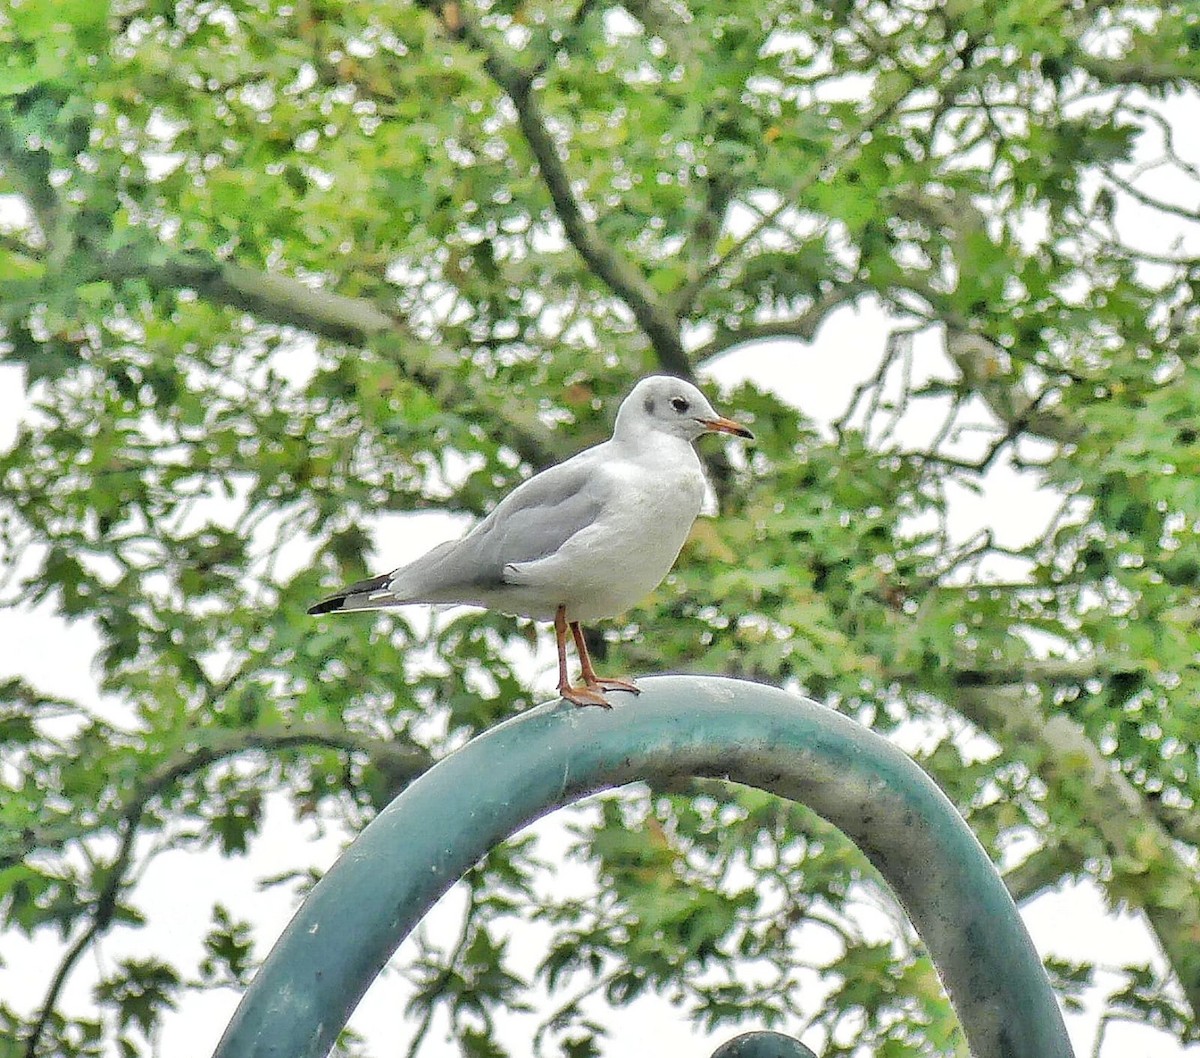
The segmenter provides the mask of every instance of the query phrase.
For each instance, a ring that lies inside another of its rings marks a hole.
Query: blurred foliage
[[[262,830],[269,791],[288,798],[298,818],[357,830],[411,778],[474,732],[529,705],[531,628],[494,614],[311,621],[305,605],[389,556],[372,553],[378,517],[440,508],[475,518],[529,473],[602,437],[617,398],[644,372],[701,372],[732,348],[764,337],[810,341],[828,317],[853,305],[886,310],[895,325],[846,409],[812,419],[753,384],[723,395],[721,408],[753,423],[759,442],[745,457],[706,447],[723,519],[701,521],[669,581],[598,643],[611,669],[718,671],[800,688],[886,733],[911,741],[1025,900],[1066,879],[1091,878],[1116,908],[1139,910],[1164,949],[1161,965],[1051,965],[1063,1001],[1098,995],[1106,1014],[1192,1040],[1200,997],[1200,880],[1197,876],[1200,507],[1197,180],[1177,129],[1196,126],[1200,15],[1188,2],[835,2],[409,3],[374,0],[9,0],[0,9],[0,349],[28,407],[0,461],[0,604],[83,623],[97,634],[100,700],[65,700],[0,670],[0,934],[62,947],[40,1007],[0,1006],[0,1054],[151,1054],[162,1025],[194,990],[242,986],[259,957],[239,910],[216,903],[195,966],[139,946],[145,867],[168,849],[240,857]],[[530,1011],[539,1054],[604,1054],[604,1010],[655,993],[716,1033],[742,1021],[800,1032],[824,1055],[961,1055],[964,1043],[925,954],[889,906],[862,854],[804,808],[706,782],[685,791],[626,790],[573,817],[572,857],[591,869],[593,892],[561,892],[529,841],[512,842],[471,873],[459,941],[424,941],[406,976],[415,1053],[443,1015],[464,1055],[504,1055],[496,1015]],[[953,507],[999,470],[1058,498],[1051,517],[1031,503],[1023,539],[958,530]],[[86,1012],[62,1001],[82,954],[116,932],[130,954],[106,963]],[[774,346],[780,377],[823,369],[795,342]],[[514,930],[550,936],[532,970],[514,957]],[[273,881],[308,883],[311,865],[300,847]],[[368,1052],[348,1031],[339,1052]]]

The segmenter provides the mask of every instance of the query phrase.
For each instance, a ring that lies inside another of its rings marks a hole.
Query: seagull
[[[703,434],[717,432],[753,439],[750,429],[718,414],[697,387],[672,376],[650,376],[639,381],[619,407],[611,439],[581,452],[521,483],[463,538],[441,544],[406,566],[350,585],[310,607],[309,615],[374,610],[419,603],[472,605],[554,624],[558,654],[559,695],[577,706],[613,707],[604,692],[618,690],[641,693],[632,680],[599,678],[592,665],[580,624],[614,617],[636,604],[661,583],[676,561],[704,500],[705,478],[693,442]],[[574,638],[584,686],[572,686],[567,671],[567,629]]]

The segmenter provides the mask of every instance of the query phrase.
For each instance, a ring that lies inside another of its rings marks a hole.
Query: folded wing
[[[537,561],[557,552],[567,540],[596,521],[603,511],[608,488],[595,447],[522,483],[462,539],[440,545],[408,565],[389,573],[353,584],[311,607],[310,615],[349,610],[368,610],[413,603],[471,603],[503,594],[505,586],[520,579],[511,572],[506,576],[506,567]]]

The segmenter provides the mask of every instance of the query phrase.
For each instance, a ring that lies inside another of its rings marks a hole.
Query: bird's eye
[[[670,400],[671,405],[676,412],[682,414],[688,411],[690,405],[688,401],[681,397],[677,397]]]

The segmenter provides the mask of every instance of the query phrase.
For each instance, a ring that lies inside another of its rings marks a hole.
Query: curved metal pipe
[[[779,1033],[768,1031],[757,1031],[743,1034],[727,1042],[714,1051],[711,1058],[817,1058],[813,1051],[799,1041]]]
[[[428,908],[489,849],[531,821],[594,792],[637,780],[663,781],[678,776],[726,777],[804,803],[852,838],[891,885],[934,959],[976,1058],[1071,1058],[1072,1052],[1060,1012],[1033,945],[995,868],[949,800],[913,761],[883,738],[826,707],[767,686],[716,677],[666,676],[641,679],[638,699],[614,694],[615,710],[581,709],[559,701],[535,708],[480,735],[415,781],[367,827],[307,897],[252,982],[218,1047],[216,1058],[323,1058],[368,986]]]

